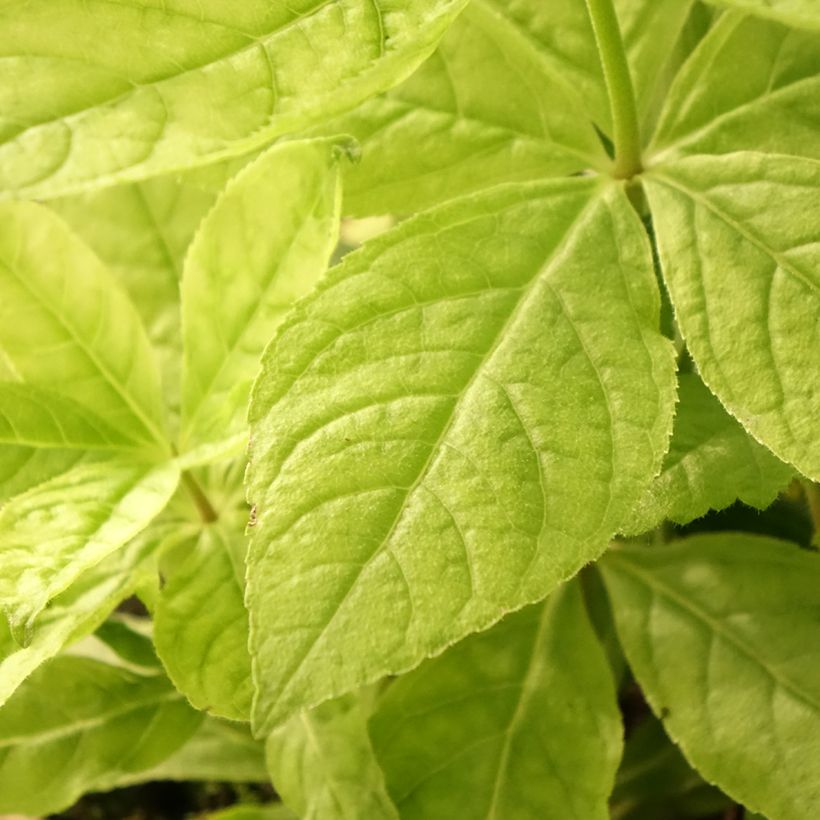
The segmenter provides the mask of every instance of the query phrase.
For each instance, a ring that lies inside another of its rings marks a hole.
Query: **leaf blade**
[[[621,752],[622,732],[614,684],[604,655],[586,615],[577,582],[573,581],[552,593],[545,603],[514,613],[487,632],[469,638],[391,684],[371,719],[371,734],[378,759],[385,770],[388,786],[403,818],[413,819],[459,815],[487,818],[558,816],[602,819],[608,817],[607,804]]]
[[[683,335],[705,382],[753,436],[809,477],[820,477],[820,422],[816,410],[816,396],[820,394],[820,369],[812,352],[820,345],[820,280],[817,274],[816,230],[810,218],[820,185],[820,164],[809,160],[744,152],[718,157],[696,156],[668,163],[647,175],[647,192],[654,214],[663,272]]]
[[[809,636],[816,632],[819,616],[816,593],[820,570],[817,555],[767,537],[723,533],[695,537],[657,550],[620,549],[609,554],[601,564],[614,608],[617,628],[632,667],[655,712],[663,718],[666,729],[705,777],[751,808],[773,817],[801,817],[816,803],[820,785],[813,761],[817,759],[820,716],[820,691],[817,686],[818,654]]]
[[[254,705],[255,727],[262,732],[294,710],[414,665],[469,632],[488,626],[505,612],[540,598],[602,549],[633,495],[659,467],[669,428],[674,391],[671,345],[657,332],[658,295],[645,234],[619,187],[599,191],[595,181],[577,179],[529,186],[505,186],[409,221],[349,257],[309,300],[301,302],[268,349],[251,405],[252,448],[247,491],[256,513],[249,557],[246,603],[250,611],[254,676],[260,690]],[[607,292],[600,312],[581,296],[582,281],[594,269],[612,272],[594,282]],[[585,497],[583,512],[572,503],[547,505],[548,490],[558,498]],[[586,432],[585,445],[561,432],[559,421]],[[626,410],[620,391],[634,395],[636,384],[644,400]],[[460,274],[441,278],[442,258]],[[587,252],[589,235],[598,239],[591,257]]]
[[[0,27],[13,53],[30,54],[5,61],[2,108],[9,112],[0,133],[0,189],[29,197],[47,198],[95,185],[132,180],[228,158],[271,143],[277,136],[301,129],[347,108],[403,79],[428,55],[448,24],[465,4],[459,0],[404,0],[384,8],[365,0],[301,0],[295,7],[253,1],[242,12],[212,3],[204,16],[199,2],[184,0],[171,9],[141,0],[126,4],[61,0],[43,7],[11,6],[0,17]],[[113,29],[121,34],[115,47],[105,35]]]
[[[203,221],[186,258],[182,287],[182,307],[184,352],[182,381],[182,450],[223,440],[245,431],[246,406],[251,384],[263,349],[291,304],[310,290],[325,269],[337,239],[339,214],[339,148],[333,140],[285,142],[264,153],[232,180]],[[277,192],[276,203],[270,200],[272,190]]]

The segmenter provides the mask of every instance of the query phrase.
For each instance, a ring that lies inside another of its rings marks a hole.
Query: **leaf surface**
[[[14,445],[33,448],[90,449],[112,450],[134,448],[135,443],[99,418],[91,410],[53,391],[17,382],[0,382],[0,445]]]
[[[11,500],[0,510],[0,602],[17,640],[24,644],[31,642],[33,621],[54,597],[68,588],[82,575],[138,534],[165,506],[177,486],[179,472],[174,464],[146,465],[122,459],[107,459],[99,462],[83,463]]]
[[[158,370],[151,347],[135,309],[97,257],[49,209],[32,203],[0,202],[0,347],[17,380],[60,392],[102,418],[105,422],[133,440],[157,444],[164,441],[164,415]]]
[[[608,554],[601,564],[614,608],[616,622],[630,665],[654,712],[662,718],[667,731],[699,772],[745,806],[776,820],[794,820],[810,816],[820,800],[820,652],[816,638],[820,624],[820,556],[787,543],[752,535],[717,534],[694,537],[660,549],[619,549]]]
[[[199,223],[214,201],[215,193],[206,193],[193,185],[170,175],[137,183],[118,186],[53,200],[48,203],[94,251],[125,287],[142,320],[161,367],[165,404],[178,414],[181,355],[180,308],[179,285],[182,275],[183,258]]]
[[[141,178],[203,164],[264,146],[283,134],[301,129],[348,109],[403,79],[432,51],[444,30],[464,5],[464,0],[393,0],[385,4],[362,0],[297,0],[287,3],[252,0],[239,4],[179,0],[171,5],[147,0],[108,2],[104,0],[55,0],[45,4],[6,4],[0,13],[0,53],[4,56],[0,78],[0,189],[30,197],[47,198],[96,185]]]
[[[606,167],[607,157],[574,91],[500,9],[485,0],[475,0],[453,24],[434,55],[404,83],[385,95],[368,101],[349,114],[324,126],[328,132],[351,133],[362,145],[362,162],[345,169],[344,212],[354,214],[385,213],[410,213],[462,194],[503,182],[559,175],[591,167]]]
[[[206,781],[246,783],[267,783],[269,779],[264,756],[264,744],[252,737],[247,726],[206,716],[194,733],[170,756],[153,768],[135,772],[120,773],[115,782],[111,782],[110,787],[120,787],[131,784],[159,780],[186,781]]]
[[[365,817],[369,820],[398,820],[399,814],[385,791],[384,777],[376,761],[367,731],[367,709],[363,698],[356,695],[347,695],[308,712],[302,712],[277,729],[269,736],[266,746],[266,755],[271,778],[283,800],[302,820],[357,820]]]
[[[243,600],[244,584],[244,561],[248,543],[240,525],[232,526],[217,523],[208,527],[186,547],[187,553],[179,564],[167,576],[154,612],[154,639],[158,653],[177,688],[186,695],[195,707],[215,715],[237,720],[249,720],[252,691],[250,660],[247,649],[248,619]]]
[[[471,632],[488,627],[508,611],[541,598],[600,552],[662,463],[675,393],[671,345],[658,332],[659,299],[646,234],[620,188],[580,178],[558,182],[502,186],[479,196],[465,198],[407,222],[348,256],[290,315],[267,350],[249,411],[253,438],[247,491],[254,510],[246,599],[251,615],[251,649],[259,692],[254,707],[255,728],[263,734],[294,711],[410,667]]]
[[[61,657],[38,669],[0,710],[0,811],[41,815],[64,809],[85,792],[105,783],[115,774],[151,768],[175,751],[196,729],[202,719],[163,676],[140,676],[124,669],[84,658]]]
[[[679,374],[679,399],[670,447],[660,475],[653,481],[622,532],[627,535],[645,532],[655,528],[666,518],[682,525],[702,516],[710,510],[722,510],[739,498],[744,504],[760,509],[766,508],[793,477],[794,471],[748,436],[740,424],[725,412],[719,402],[695,374]]]
[[[283,143],[267,151],[233,179],[204,220],[186,258],[182,289],[184,356],[182,396],[182,448],[223,440],[246,430],[247,401],[262,352],[291,303],[308,292],[326,268],[338,235],[339,186],[338,155],[343,150],[328,139]]]
[[[461,816],[491,820],[548,817],[607,820],[607,804],[622,748],[622,728],[614,685],[604,653],[590,625],[577,583],[571,582],[553,593],[545,603],[511,615],[487,632],[471,637],[391,684],[371,720],[371,733],[378,760],[385,771],[388,787],[404,820],[436,820]]]
[[[670,162],[648,173],[645,185],[653,213],[662,267],[680,328],[703,380],[753,436],[809,477],[820,479],[820,365],[816,352],[820,347],[820,254],[816,215],[820,194],[820,163],[793,157],[744,152],[717,157],[697,156]]]
[[[814,0],[707,0],[717,5],[738,9],[751,14],[773,19],[791,26],[820,30],[820,9]]]
[[[678,74],[668,93],[657,129],[647,153],[649,167],[682,154],[722,154],[744,150],[789,154],[820,159],[820,147],[817,135],[820,124],[820,33],[796,31],[769,21],[727,13],[720,17],[703,39]]]
[[[155,570],[153,558],[159,539],[138,538],[88,570],[72,585],[53,599],[50,606],[42,613],[29,646],[21,647],[16,643],[5,621],[0,622],[0,706],[4,703],[22,682],[39,666],[56,655],[64,646],[94,631],[113,608],[136,588],[142,579]]]

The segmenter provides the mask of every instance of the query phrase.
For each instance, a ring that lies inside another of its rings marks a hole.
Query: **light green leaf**
[[[544,5],[530,0],[513,4],[487,0],[474,0],[449,30],[435,54],[404,84],[326,126],[328,130],[353,134],[362,143],[362,163],[345,171],[345,214],[410,213],[462,194],[503,182],[562,175],[592,167],[605,168],[610,164],[591,126],[590,116],[607,129],[609,109],[598,55],[584,2],[565,0]],[[621,0],[616,4],[624,24],[627,49],[634,71],[642,111],[648,108],[670,51],[685,22],[691,3],[687,0]]]
[[[661,474],[651,484],[623,529],[623,534],[638,534],[655,528],[666,518],[683,525],[707,513],[711,509],[720,511],[738,499],[747,505],[761,509],[769,506],[794,476],[794,471],[749,437],[740,424],[725,412],[718,401],[694,374],[679,374],[679,402],[669,451],[666,456]]]
[[[398,820],[398,812],[386,793],[383,774],[376,761],[367,731],[367,710],[363,699],[356,695],[347,695],[308,712],[302,712],[277,729],[269,736],[266,746],[266,756],[272,781],[283,800],[302,820]]]
[[[184,548],[188,552],[169,574],[163,587],[154,614],[154,638],[157,650],[172,680],[197,709],[235,720],[249,720],[252,691],[250,660],[247,649],[248,619],[243,601],[244,583],[244,561],[248,543],[241,526],[233,527],[217,523],[208,527]]]
[[[91,455],[76,449],[48,449],[11,445],[3,446],[0,452],[0,506],[9,499],[25,492],[36,486],[60,475],[84,460],[94,460]]]
[[[50,210],[34,203],[0,203],[0,347],[19,380],[63,393],[133,440],[157,443],[164,442],[162,399],[154,356],[136,311],[99,260]]]
[[[652,167],[675,155],[702,153],[724,154],[741,150],[753,150],[820,158],[820,141],[816,138],[820,125],[820,34],[795,31],[771,22],[735,14],[724,14],[706,35],[678,75],[669,91],[656,134],[648,151],[647,167]]]
[[[691,768],[676,745],[670,741],[659,721],[650,715],[643,718],[640,724],[632,730],[624,745],[624,754],[611,798],[611,820],[654,820],[667,816],[670,809],[674,808],[676,818],[701,818],[705,815],[717,816],[731,808],[733,801],[715,787],[708,784]],[[745,820],[750,816],[747,811],[743,816]]]
[[[160,362],[166,405],[178,413],[181,352],[179,289],[184,255],[199,223],[214,201],[214,193],[206,193],[169,175],[139,183],[121,185],[76,196],[53,200],[49,203],[96,253],[126,288],[145,326],[149,338]]]
[[[578,178],[557,182],[503,186],[462,199],[404,223],[350,255],[290,315],[267,350],[252,401],[248,496],[255,509],[246,598],[251,616],[251,650],[258,693],[252,719],[262,734],[295,711],[413,666],[471,632],[488,627],[508,611],[542,598],[600,553],[660,467],[670,429],[675,390],[672,345],[658,332],[659,300],[647,238],[621,187]]]
[[[384,5],[367,0],[300,0],[290,3],[249,0],[240,4],[197,0],[179,0],[171,6],[149,0],[111,3],[104,0],[54,0],[45,4],[6,4],[0,13],[0,50],[7,54],[0,77],[0,189],[30,197],[47,198],[99,184],[138,179],[230,157],[270,143],[279,135],[303,129],[348,109],[402,80],[430,54],[447,26],[464,5],[464,0],[396,0]]]
[[[20,647],[14,640],[5,622],[0,620],[0,706],[4,703],[13,692],[37,667],[57,654],[64,646],[94,631],[112,609],[132,592],[144,578],[155,571],[154,555],[161,541],[157,534],[150,538],[139,537],[88,570],[72,585],[53,599],[38,621],[37,628],[28,646]]]
[[[736,8],[749,13],[773,19],[792,26],[816,29],[820,29],[820,8],[815,0],[706,0],[717,5]]]
[[[262,352],[291,303],[308,292],[326,268],[337,239],[340,201],[338,159],[343,149],[329,139],[286,143],[272,147],[233,179],[202,223],[186,258],[182,289],[184,356],[182,396],[182,450],[198,444],[221,441],[244,431],[250,387]]]
[[[820,799],[820,652],[816,638],[820,627],[820,556],[787,543],[752,535],[716,534],[696,537],[657,549],[638,548],[613,550],[601,563],[612,600],[618,629],[632,669],[655,713],[663,719],[666,730],[704,777],[750,808],[776,820],[799,820],[811,816]]]
[[[653,212],[662,267],[679,325],[703,380],[754,437],[808,476],[820,480],[820,366],[816,352],[820,347],[820,254],[816,214],[820,181],[820,163],[799,158],[743,152],[716,157],[697,156],[668,163],[647,174],[646,189]]]
[[[0,382],[0,445],[17,445],[35,448],[120,449],[136,447],[134,442],[108,425],[87,408],[53,391],[17,382]]]
[[[348,115],[326,125],[327,133],[351,133],[362,145],[362,162],[345,170],[345,212],[357,214],[394,212],[408,213],[496,183],[565,174],[591,167],[607,167],[607,156],[573,91],[504,13],[485,0],[474,0],[449,30],[436,52],[410,79],[384,97],[372,99]]]
[[[557,817],[581,820],[606,820],[608,799],[622,750],[622,729],[615,689],[607,661],[590,624],[577,583],[573,582],[554,592],[544,604],[511,615],[488,632],[471,637],[391,684],[370,723],[373,746],[403,820],[429,820],[462,817],[492,820]]]
[[[153,767],[172,754],[194,732],[202,719],[163,676],[140,676],[124,669],[84,658],[61,657],[38,669],[0,710],[0,812],[47,814],[66,808],[84,792],[105,787],[115,777]]]
[[[110,788],[157,780],[186,781],[206,781],[247,783],[256,782],[267,783],[268,777],[264,754],[264,744],[251,736],[249,728],[241,724],[206,717],[194,733],[177,751],[153,768],[122,774],[107,786]]]
[[[54,597],[68,588],[86,571],[98,564],[138,534],[165,506],[177,486],[179,472],[175,465],[145,465],[125,460],[110,459],[92,463],[83,463],[11,500],[0,511],[0,602],[17,640],[25,645],[31,641],[34,620]]]
[[[543,60],[565,79],[587,111],[590,118],[605,132],[610,133],[611,114],[599,56],[585,3],[574,0],[554,0],[546,5],[535,0],[518,0],[508,3],[498,0],[487,0],[519,29],[521,40],[527,40],[541,53]],[[648,107],[657,91],[655,85],[664,74],[663,68],[684,25],[692,4],[691,0],[614,0],[640,110]]]

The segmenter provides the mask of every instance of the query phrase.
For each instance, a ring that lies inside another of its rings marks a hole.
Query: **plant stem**
[[[189,492],[204,523],[209,523],[215,522],[219,516],[200,486],[189,471],[182,471],[182,480],[186,488]]]
[[[636,102],[622,37],[612,0],[585,0],[594,32],[609,98],[613,121],[615,156],[614,177],[627,180],[642,171],[641,144]]]

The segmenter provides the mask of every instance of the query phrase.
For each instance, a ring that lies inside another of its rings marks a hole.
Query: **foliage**
[[[820,11],[808,0],[515,0],[336,0],[285,2],[51,0],[0,4],[0,744],[0,812],[43,814],[64,810],[84,794],[157,779],[272,782],[282,802],[232,807],[218,817],[327,819],[705,817],[737,803],[774,820],[806,820],[820,804],[820,568],[816,549],[772,536],[755,512],[774,502],[820,526]],[[743,502],[744,532],[723,532],[713,512]],[[135,594],[149,612],[138,618],[113,611]]]

